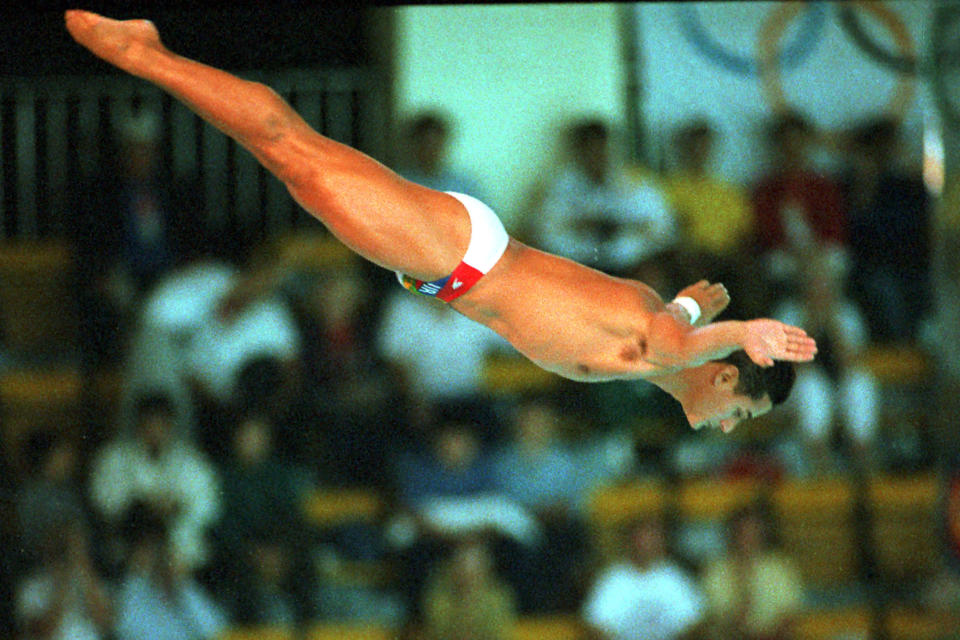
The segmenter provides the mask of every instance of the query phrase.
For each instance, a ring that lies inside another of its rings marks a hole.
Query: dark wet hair
[[[796,374],[794,365],[790,362],[778,361],[771,367],[762,367],[753,362],[743,350],[738,350],[720,361],[736,366],[739,372],[739,378],[735,393],[747,396],[757,401],[767,394],[774,405],[783,403],[789,396],[795,381]]]

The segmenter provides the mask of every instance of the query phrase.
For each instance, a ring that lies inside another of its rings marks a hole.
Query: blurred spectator
[[[171,551],[167,525],[163,516],[143,503],[133,503],[123,517],[122,533],[128,548],[126,567],[117,595],[115,637],[119,640],[203,640],[215,638],[227,628],[228,620],[217,605],[192,578],[188,570]]]
[[[495,460],[495,474],[504,494],[534,514],[544,534],[544,541],[532,558],[534,565],[525,571],[527,578],[519,589],[524,609],[542,612],[556,610],[572,610],[580,599],[577,590],[579,571],[585,563],[588,546],[587,531],[580,510],[585,490],[575,457],[557,438],[559,417],[555,409],[544,401],[530,400],[521,405],[516,412],[513,441],[502,448]]]
[[[716,639],[773,640],[786,640],[793,637],[793,625],[803,603],[803,586],[799,572],[790,559],[772,549],[769,541],[771,534],[769,523],[760,509],[752,506],[733,512],[728,523],[728,550],[726,555],[710,563],[705,571],[702,583],[708,604],[711,625]]]
[[[95,570],[89,550],[88,534],[82,526],[76,523],[60,522],[43,531],[44,540],[38,566],[19,583],[16,596],[16,614],[21,631],[20,640],[95,640],[108,637],[112,620],[112,605],[106,586]]]
[[[89,531],[89,521],[77,476],[79,456],[75,442],[52,430],[40,430],[32,433],[27,440],[24,453],[30,474],[19,487],[16,497],[16,507],[20,547],[23,561],[34,562],[49,532],[60,530],[69,523],[83,531]]]
[[[849,264],[848,231],[845,208],[840,188],[833,180],[809,167],[808,154],[816,134],[807,120],[799,114],[791,113],[777,117],[770,127],[769,138],[773,153],[772,171],[760,178],[753,191],[759,245],[765,256],[770,273],[776,282],[788,281],[796,275],[798,267],[812,257],[824,256],[823,263],[835,273],[845,276]]]
[[[450,123],[445,117],[437,113],[425,112],[415,116],[408,124],[404,142],[404,158],[401,162],[401,169],[397,172],[408,180],[439,191],[451,191],[466,194],[484,200],[485,196],[474,179],[460,170],[450,167],[447,161],[447,154],[451,133]]]
[[[541,534],[533,517],[522,507],[499,492],[490,456],[482,449],[480,441],[470,425],[456,420],[443,422],[437,427],[430,453],[407,452],[398,458],[395,468],[395,484],[401,512],[389,526],[389,536],[394,546],[400,549],[405,567],[402,573],[404,582],[402,588],[412,608],[419,603],[424,580],[448,543],[467,535],[489,533],[495,534],[497,560],[525,558],[525,549],[533,549],[540,541]],[[531,565],[526,560],[508,568],[516,570]],[[522,576],[507,576],[515,584]]]
[[[610,133],[606,124],[597,120],[588,120],[575,124],[569,132],[570,160],[546,188],[541,210],[535,213],[531,225],[531,240],[537,246],[551,252],[606,271],[621,275],[630,274],[676,244],[675,222],[662,191],[649,180],[641,180],[627,174],[626,167],[612,157],[610,150]],[[656,289],[663,285],[659,282],[646,280]]]
[[[591,587],[583,608],[583,617],[595,637],[604,640],[664,640],[696,637],[705,609],[702,597],[696,585],[668,554],[664,524],[659,517],[651,517],[629,524],[626,533],[626,559],[613,563],[601,571]]]
[[[307,618],[303,603],[296,598],[294,562],[292,556],[293,549],[288,543],[289,538],[284,533],[286,523],[279,521],[274,524],[273,531],[261,530],[248,540],[248,547],[243,555],[232,558],[242,572],[238,580],[230,586],[236,601],[232,618],[236,623],[251,626],[267,626],[291,628]]]
[[[377,356],[374,341],[377,326],[368,320],[373,313],[368,285],[357,267],[331,268],[312,276],[307,287],[294,306],[303,338],[304,388],[285,413],[284,449],[285,457],[319,466],[337,484],[361,484],[382,486],[386,481],[387,458],[402,434],[399,386],[389,370]]]
[[[693,282],[709,274],[710,280],[723,282],[731,292],[732,313],[739,317],[752,317],[749,309],[742,309],[742,305],[755,296],[743,289],[757,279],[744,277],[756,269],[750,268],[756,257],[751,254],[755,226],[753,206],[746,190],[715,175],[712,166],[715,132],[708,120],[694,120],[682,126],[673,137],[677,158],[677,170],[666,178],[665,185],[671,208],[677,220],[680,233],[680,256],[683,282]]]
[[[240,419],[233,435],[232,457],[221,471],[222,516],[211,532],[216,550],[214,577],[223,602],[230,596],[239,596],[235,610],[238,617],[250,616],[279,617],[290,615],[303,620],[310,587],[306,572],[309,530],[303,519],[301,506],[305,481],[295,468],[280,462],[273,454],[273,425],[264,414],[248,413]],[[299,570],[297,589],[292,589],[290,579],[295,570]],[[237,590],[237,583],[247,585]]]
[[[458,544],[448,558],[432,575],[427,585],[424,596],[425,634],[427,640],[508,640],[512,638],[516,617],[515,606],[510,588],[497,578],[489,550],[485,544],[476,539],[469,539]]]
[[[804,440],[822,471],[830,467],[830,447],[835,417],[841,417],[849,445],[856,460],[861,463],[871,463],[880,410],[879,387],[873,375],[862,362],[862,357],[868,344],[868,329],[856,305],[845,297],[839,277],[828,269],[819,267],[816,261],[801,269],[798,295],[785,300],[775,309],[773,316],[781,321],[803,327],[817,342],[819,351],[815,361],[797,367],[797,378],[789,406],[796,413]]]
[[[93,505],[110,528],[115,528],[128,509],[137,502],[144,502],[160,512],[169,522],[174,555],[178,562],[191,569],[207,562],[206,530],[219,516],[220,498],[215,470],[198,450],[186,440],[174,434],[173,409],[169,399],[162,395],[145,395],[136,404],[136,426],[132,436],[122,436],[107,444],[96,456],[90,473],[90,493]]]
[[[133,338],[128,365],[129,391],[135,395],[146,388],[161,389],[176,402],[178,416],[197,414],[192,423],[199,427],[198,439],[207,451],[219,458],[223,453],[223,444],[230,438],[223,428],[234,406],[275,403],[296,381],[301,339],[294,318],[285,302],[273,293],[270,267],[258,264],[243,272],[218,261],[200,261],[172,272],[151,290],[145,302],[138,329]],[[191,402],[191,387],[197,391],[196,402]]]
[[[158,114],[143,109],[123,116],[116,131],[116,152],[108,166],[101,167],[102,172],[80,190],[72,234],[77,244],[83,333],[82,338],[92,364],[107,363],[121,350],[120,335],[125,318],[139,295],[146,290],[200,240],[193,189],[170,176],[161,157],[162,133]]]
[[[470,405],[483,421],[487,421],[489,400],[481,394],[482,374],[486,357],[494,351],[512,349],[505,340],[489,329],[469,320],[446,304],[431,298],[414,295],[400,288],[387,301],[381,317],[377,342],[379,353],[393,368],[415,411],[422,415],[438,405],[455,406]],[[420,417],[420,423],[430,422],[428,418]]]
[[[890,118],[878,118],[863,124],[852,133],[850,144],[850,169],[845,181],[846,197],[849,207],[850,229],[849,243],[852,255],[851,290],[865,313],[872,338],[883,341],[910,341],[917,337],[918,322],[930,309],[930,223],[929,200],[921,175],[908,174],[898,162],[897,153],[900,146],[898,124]]]

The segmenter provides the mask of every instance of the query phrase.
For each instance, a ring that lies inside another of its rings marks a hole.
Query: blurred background
[[[538,370],[495,335],[443,306],[405,293],[391,274],[360,261],[308,217],[247,153],[156,89],[103,65],[67,38],[60,11],[0,9],[0,397],[0,637],[23,639],[381,639],[943,639],[960,637],[960,123],[960,3],[924,1],[365,6],[285,1],[260,8],[128,3],[87,7],[117,17],[150,17],[171,50],[273,86],[321,133],[363,150],[417,183],[478,196],[499,212],[512,236],[612,273],[642,279],[667,297],[700,278],[725,282],[733,298],[727,317],[771,316],[802,325],[819,340],[818,360],[801,367],[789,403],[729,434],[692,432],[675,402],[642,381],[579,385]]]

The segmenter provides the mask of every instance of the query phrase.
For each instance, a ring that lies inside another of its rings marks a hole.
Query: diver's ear
[[[739,381],[739,370],[735,365],[729,364],[724,364],[716,373],[713,379],[713,386],[718,389],[733,390],[737,385]]]

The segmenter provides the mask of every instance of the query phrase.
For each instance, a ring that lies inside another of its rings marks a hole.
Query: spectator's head
[[[610,133],[606,124],[598,119],[587,119],[574,124],[569,131],[569,141],[572,159],[589,179],[598,184],[604,182],[609,166],[609,145]]]
[[[119,158],[121,169],[126,176],[135,179],[146,179],[152,176],[158,168],[159,162],[160,136],[161,129],[159,117],[153,112],[142,109],[140,111],[128,113],[121,121],[117,130],[117,137],[120,153]]]
[[[173,403],[169,396],[159,393],[150,393],[142,396],[135,402],[135,434],[138,439],[152,455],[159,455],[167,446],[172,438],[175,427],[175,411]]]
[[[731,552],[742,557],[753,557],[765,551],[769,544],[770,528],[767,516],[763,509],[757,505],[748,505],[733,512],[728,519],[727,525],[728,543]]]
[[[434,438],[434,449],[437,460],[445,467],[452,470],[462,470],[468,468],[476,461],[480,454],[480,443],[479,439],[470,425],[455,421],[444,422],[437,428]]]
[[[873,118],[863,123],[853,130],[850,137],[851,148],[858,166],[862,168],[878,172],[889,168],[895,162],[899,133],[899,127],[896,120],[888,116]]]
[[[359,310],[364,306],[367,291],[364,279],[355,267],[332,268],[322,274],[306,296],[306,311],[329,329],[355,321]]]
[[[813,140],[814,130],[812,126],[806,118],[797,112],[789,112],[777,116],[770,126],[769,133],[769,139],[779,165],[786,169],[796,169],[803,168],[806,163],[808,150]]]
[[[658,515],[649,515],[632,520],[626,527],[626,547],[629,558],[637,567],[646,568],[667,556],[668,550],[668,544],[666,528],[662,517]]]
[[[699,119],[688,123],[679,129],[675,136],[675,144],[679,165],[681,169],[697,173],[705,173],[708,168],[710,162],[715,133],[710,123],[705,119]]]
[[[34,431],[28,438],[24,448],[24,456],[30,473],[37,475],[49,481],[59,484],[71,481],[76,473],[78,460],[78,452],[74,442],[61,434],[49,429]]]
[[[286,542],[286,538],[279,524],[254,532],[249,543],[249,562],[255,578],[258,583],[262,585],[276,587],[284,585],[290,576],[291,566],[290,550]]]
[[[517,408],[515,422],[515,432],[518,446],[526,453],[535,454],[548,449],[555,442],[559,418],[556,410],[549,403],[542,401],[532,400],[522,404]]]
[[[450,132],[450,127],[446,118],[437,113],[429,112],[416,116],[408,126],[407,139],[413,162],[417,169],[429,175],[434,175],[442,169]]]
[[[237,462],[241,465],[247,467],[256,467],[269,459],[271,455],[273,446],[273,427],[271,421],[266,415],[254,412],[243,414],[234,432],[234,455]]]

